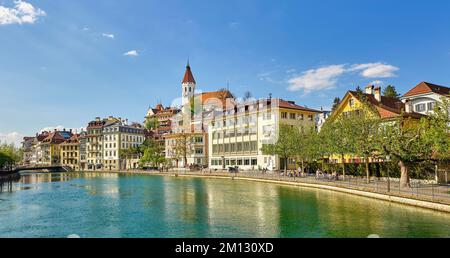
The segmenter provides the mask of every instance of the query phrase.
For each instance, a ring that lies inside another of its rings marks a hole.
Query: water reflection
[[[450,229],[449,215],[426,210],[328,191],[281,186],[271,184],[223,179],[184,178],[93,173],[70,173],[66,174],[32,174],[24,176],[16,185],[16,192],[0,195],[0,217],[11,223],[0,223],[0,236],[33,237],[65,237],[71,234],[77,234],[83,237],[365,237],[375,234],[385,237],[448,237]]]

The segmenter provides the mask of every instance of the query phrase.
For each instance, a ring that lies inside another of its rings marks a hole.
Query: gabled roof
[[[223,102],[223,104],[225,104],[227,99],[232,98],[234,97],[230,91],[226,90],[226,91],[205,92],[198,95],[199,98],[202,103],[203,104],[209,100],[213,99],[217,99]]]
[[[361,96],[377,109],[378,112],[381,118],[388,118],[395,117],[401,114],[405,107],[405,104],[403,103],[398,99],[389,97],[381,96],[381,101],[379,102],[373,95],[364,93],[359,93],[355,91],[349,91],[349,95],[350,94],[355,98],[361,101]]]
[[[422,82],[419,84],[404,95],[403,97],[409,97],[422,94],[435,93],[441,95],[450,95],[450,88],[443,86],[433,84],[426,82]]]
[[[394,98],[389,97],[381,96],[381,100],[380,102],[376,99],[374,95],[363,93],[359,93],[355,91],[349,91],[348,94],[361,101],[361,95],[367,101],[374,107],[375,107],[379,114],[381,119],[393,118],[401,115],[405,109],[405,104],[401,102],[401,100]],[[418,118],[422,117],[422,115],[415,113],[406,113],[403,115],[411,117]]]
[[[196,84],[196,82],[192,73],[191,70],[189,63],[189,61],[186,67],[186,71],[182,82],[183,84],[186,83],[192,83]]]
[[[55,131],[48,135],[42,142],[52,144],[59,144],[65,141],[66,139],[59,133],[61,132]]]

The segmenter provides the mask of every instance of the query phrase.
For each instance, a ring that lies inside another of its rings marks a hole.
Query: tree
[[[399,165],[401,172],[401,176],[400,183],[401,187],[410,187],[410,178],[409,171],[412,165],[425,162],[432,162],[437,163],[440,159],[444,159],[450,157],[450,139],[449,134],[450,130],[449,125],[450,121],[449,116],[450,105],[448,100],[443,99],[442,104],[436,105],[433,113],[426,117],[424,117],[418,122],[403,115],[392,122],[383,126],[383,136],[380,144],[384,155],[391,156]]]
[[[121,160],[125,160],[125,170],[126,168],[127,170],[126,165],[128,162],[128,160],[133,158],[134,157],[138,156],[140,152],[139,148],[130,147],[132,148],[125,149],[121,149],[119,152],[119,156]]]
[[[156,117],[154,118],[148,119],[145,124],[145,127],[149,130],[153,130],[157,129],[160,123],[159,122],[157,118]]]
[[[337,109],[341,102],[341,99],[339,97],[335,97],[335,99],[333,101],[332,111],[335,111]]]
[[[398,99],[400,96],[400,95],[397,91],[395,87],[396,86],[389,85],[384,89],[383,94],[383,96],[387,97],[394,98]]]
[[[191,154],[192,152],[192,138],[189,134],[185,133],[181,133],[179,134],[178,134],[175,140],[175,145],[173,149],[174,153],[174,155],[177,159],[181,159],[182,158],[184,162],[184,166],[187,167],[187,156]]]
[[[300,160],[301,164],[301,169],[303,173],[305,170],[305,163],[312,161],[317,158],[316,151],[316,144],[315,139],[316,141],[317,134],[314,127],[309,130],[293,130],[292,135],[292,141],[294,141],[294,146],[293,144],[295,158]]]
[[[147,139],[140,147],[140,151],[142,154],[142,156],[140,160],[140,163],[142,167],[146,165],[146,164],[150,164],[151,166],[158,167],[165,162],[165,158],[164,156],[163,149],[159,143],[156,140],[152,139]]]
[[[359,99],[361,103],[361,108],[350,113],[345,117],[344,115],[341,119],[347,119],[345,127],[347,137],[351,140],[351,145],[353,154],[359,157],[363,157],[364,159],[367,182],[370,182],[369,158],[374,157],[379,151],[378,140],[379,128],[381,120],[375,108],[369,104],[362,94],[360,94]]]
[[[353,136],[352,120],[340,117],[334,120],[329,120],[324,126],[321,132],[326,137],[323,137],[327,139],[328,145],[327,147],[330,152],[331,153],[339,155],[341,162],[342,173],[345,180],[346,171],[345,170],[345,155],[348,154],[355,153],[355,148]]]
[[[14,165],[18,164],[22,159],[22,149],[16,147],[12,144],[0,143],[0,169],[5,169],[10,170],[12,169]]]
[[[295,142],[297,138],[296,135],[299,128],[284,124],[280,124],[279,133],[278,138],[276,143],[272,144],[264,144],[262,148],[263,155],[277,155],[284,160],[284,169],[285,173],[287,172],[288,160],[293,157],[296,153],[296,149],[295,145],[299,143]]]
[[[358,85],[355,90],[357,93],[358,94],[363,94],[363,92],[360,86]]]

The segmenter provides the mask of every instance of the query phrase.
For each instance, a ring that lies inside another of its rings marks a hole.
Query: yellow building
[[[54,166],[55,165],[61,165],[61,148],[60,144],[72,137],[72,133],[66,130],[60,131],[55,131],[51,133],[44,139],[42,141],[40,146],[42,154],[42,162],[40,165]]]
[[[69,167],[73,170],[75,171],[79,171],[80,169],[80,146],[79,135],[75,134],[71,137],[71,138],[60,144],[60,149],[61,165],[65,167]]]
[[[377,87],[370,85],[365,88],[365,92],[348,91],[337,108],[336,108],[329,119],[331,121],[340,117],[346,117],[356,113],[362,113],[363,103],[369,104],[368,114],[381,119],[386,122],[392,121],[400,116],[411,118],[412,123],[417,122],[423,115],[415,113],[406,106],[400,99],[382,96],[380,87]],[[344,159],[344,163],[363,163],[363,158],[347,155]],[[342,163],[342,158],[338,156],[334,155],[329,159],[333,163]],[[370,162],[378,162],[378,160],[370,159]],[[406,124],[403,126],[408,126],[411,124]]]

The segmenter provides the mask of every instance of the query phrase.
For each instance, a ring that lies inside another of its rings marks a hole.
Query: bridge
[[[70,172],[73,170],[69,167],[61,166],[56,165],[54,166],[34,166],[22,167],[18,167],[13,171],[16,173],[18,173],[27,171],[32,171],[51,172]]]

